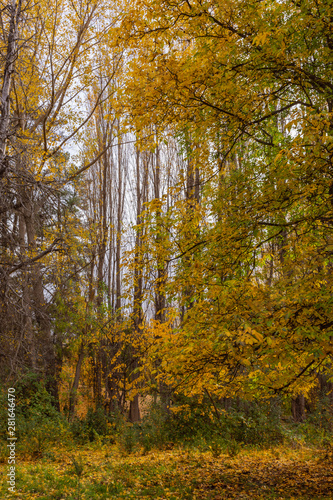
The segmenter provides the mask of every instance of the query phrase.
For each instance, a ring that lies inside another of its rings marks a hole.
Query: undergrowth
[[[116,444],[124,455],[140,452],[143,456],[154,449],[169,450],[176,446],[210,452],[213,457],[218,457],[224,453],[231,457],[237,456],[244,447],[265,448],[283,444],[297,448],[306,444],[325,448],[329,450],[333,447],[333,414],[330,400],[321,397],[308,413],[304,422],[294,423],[287,412],[289,406],[282,400],[244,402],[237,400],[229,401],[227,410],[222,405],[207,398],[200,401],[183,397],[174,398],[172,406],[166,410],[165,406],[157,402],[150,406],[141,422],[130,423],[121,412],[106,413],[102,408],[89,409],[84,418],[76,418],[69,422],[61,413],[56,410],[51,397],[46,390],[42,382],[35,377],[28,377],[19,383],[16,389],[17,409],[17,452],[21,457],[40,458],[48,455],[53,445],[75,446],[94,443],[98,446]],[[6,400],[2,392],[0,416],[1,423],[0,446],[0,462],[5,462],[7,454],[6,417]]]

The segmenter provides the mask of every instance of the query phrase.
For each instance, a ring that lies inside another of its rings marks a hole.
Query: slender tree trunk
[[[303,394],[299,394],[297,397],[292,400],[292,412],[293,418],[295,422],[303,422],[305,419],[305,399]]]
[[[122,220],[122,185],[123,181],[122,176],[122,151],[119,142],[120,139],[118,139],[118,198],[117,223],[116,246],[116,307],[116,311],[119,313],[121,306],[121,265],[120,261],[121,253],[121,242]],[[119,126],[117,130],[119,131]],[[119,138],[119,132],[118,136]]]
[[[6,160],[6,144],[10,131],[10,97],[12,76],[14,72],[14,66],[17,55],[18,46],[17,46],[19,25],[21,13],[22,0],[13,1],[6,6],[10,12],[10,22],[7,45],[5,60],[5,64],[3,76],[3,84],[1,92],[0,111],[0,179],[3,177],[8,167]]]
[[[59,408],[58,382],[57,377],[57,363],[56,359],[53,339],[51,329],[51,322],[44,294],[41,263],[35,263],[31,275],[32,297],[32,303],[38,331],[38,349],[43,361],[44,367],[44,372],[46,380],[46,387],[49,393],[53,396],[55,406]],[[37,248],[36,241],[36,216],[35,214],[36,208],[32,199],[32,193],[26,192],[24,196],[26,205],[24,216],[27,238],[28,247],[29,251],[35,252]]]
[[[133,315],[133,332],[135,336],[140,336],[140,326],[142,322],[142,304],[143,296],[142,287],[143,283],[142,276],[141,258],[142,258],[140,249],[141,245],[141,230],[140,226],[141,220],[141,212],[143,204],[145,200],[145,193],[147,193],[147,184],[148,180],[147,171],[147,164],[145,167],[143,182],[143,197],[141,192],[140,171],[140,155],[137,150],[136,159],[136,195],[137,199],[136,216],[137,227],[136,238],[135,264],[134,279],[134,292]],[[129,418],[131,422],[140,421],[139,399],[137,395],[130,401]],[[132,372],[138,365],[137,360],[133,359],[131,364]],[[131,357],[132,359],[136,355],[132,348]]]
[[[24,318],[24,326],[25,334],[29,348],[29,352],[31,363],[31,367],[34,372],[38,371],[37,370],[37,363],[36,342],[34,338],[32,315],[31,293],[29,289],[28,274],[26,270],[22,270],[22,291]],[[26,235],[24,218],[21,213],[19,216],[19,231],[20,251],[22,257],[26,254],[25,242]]]
[[[78,390],[81,371],[82,364],[84,359],[85,351],[85,346],[83,342],[81,342],[75,373],[74,380],[71,389],[69,399],[68,420],[73,420],[75,412],[75,408],[77,397],[77,392]]]

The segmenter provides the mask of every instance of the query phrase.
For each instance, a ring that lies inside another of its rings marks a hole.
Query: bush
[[[77,440],[81,442],[93,441],[100,436],[107,434],[107,419],[105,414],[103,410],[99,408],[95,411],[89,408],[87,414],[83,419],[75,418],[71,424],[71,430],[73,437]]]
[[[121,431],[118,436],[117,442],[120,449],[124,454],[129,454],[133,452],[140,442],[140,436],[139,438],[140,431],[140,427],[138,424],[134,424],[126,423],[123,427]]]
[[[150,407],[149,410],[141,422],[132,424],[124,420],[118,429],[117,442],[121,450],[126,454],[140,450],[144,454],[148,452],[153,448],[163,448],[168,445],[173,441],[173,435],[171,431],[171,420],[170,415],[164,411],[162,405],[153,403]]]
[[[122,425],[123,418],[121,414],[116,412],[107,415],[102,408],[98,408],[95,410],[89,408],[85,417],[81,419],[75,417],[70,426],[71,434],[75,440],[82,444],[88,442],[92,442],[96,440],[102,439],[106,442],[115,442],[115,437]]]
[[[52,397],[46,390],[42,380],[35,374],[28,373],[15,387],[16,415],[16,422],[17,452],[27,454],[33,457],[41,457],[45,451],[49,443],[59,443],[68,436],[68,426],[64,417],[58,412],[54,406]],[[0,418],[5,421],[1,429],[7,429],[7,412],[1,413]],[[3,407],[7,408],[6,400],[7,394],[2,393]],[[6,439],[6,437],[2,432],[2,437]]]
[[[268,445],[283,442],[285,434],[280,422],[280,402],[260,403],[248,403],[242,411],[236,407],[232,407],[229,411],[222,410],[217,407],[212,409],[212,405],[209,400],[200,402],[184,398],[179,398],[172,411],[167,413],[161,404],[152,404],[148,413],[141,423],[127,426],[120,432],[118,440],[120,446],[125,452],[130,452],[139,447],[145,453],[154,447],[163,448],[170,446],[176,443],[191,445],[202,448],[209,449],[213,455],[217,457],[224,451],[232,455],[239,452],[240,448],[243,444],[256,445]]]
[[[278,403],[253,402],[249,404],[246,410],[241,411],[232,407],[228,412],[224,411],[222,414],[219,427],[219,433],[229,440],[252,445],[264,445],[277,444],[283,442],[284,438],[284,432],[280,420],[280,408]]]

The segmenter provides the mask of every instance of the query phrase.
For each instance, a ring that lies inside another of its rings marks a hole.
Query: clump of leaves
[[[56,457],[55,453],[51,450],[46,450],[43,455],[44,459],[49,461],[54,462],[56,461]]]
[[[81,419],[77,418],[74,418],[70,426],[71,433],[73,437],[78,443],[83,444],[94,441],[106,443],[113,443],[115,438],[115,434],[118,433],[123,424],[123,417],[117,412],[107,415],[102,407],[95,410],[89,408],[85,417]],[[112,429],[112,436],[110,433]]]
[[[118,445],[123,454],[131,454],[134,450],[138,441],[138,437],[137,426],[127,423],[119,434],[118,439]]]
[[[230,457],[236,457],[240,452],[242,448],[242,443],[237,442],[235,439],[232,439],[228,444],[227,448],[227,452]]]
[[[77,460],[73,455],[71,458],[73,466],[72,472],[77,478],[77,500],[80,500],[80,482],[84,469],[84,467],[81,456]]]
[[[0,463],[6,463],[8,459],[8,450],[7,446],[5,442],[0,442]]]
[[[84,466],[83,464],[82,459],[80,456],[78,459],[74,456],[71,457],[71,458],[73,466],[73,473],[79,478],[81,478],[82,475],[84,470]]]
[[[331,439],[327,437],[323,439],[321,445],[323,451],[324,459],[324,460],[328,460],[332,462],[333,462],[333,443]]]
[[[209,447],[213,458],[218,458],[223,452],[223,445],[220,441],[216,440],[213,440]]]
[[[32,458],[42,458],[46,449],[47,441],[47,434],[44,427],[37,429],[36,436],[27,436],[23,442],[24,444],[24,451],[28,453]]]

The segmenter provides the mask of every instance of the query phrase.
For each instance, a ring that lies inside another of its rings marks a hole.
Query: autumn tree
[[[157,342],[158,357],[163,353],[168,381],[176,386],[180,384],[191,394],[208,390],[220,395],[237,394],[248,395],[274,393],[287,390],[296,393],[309,389],[318,371],[331,364],[331,277],[330,246],[331,218],[332,54],[330,26],[331,6],[309,1],[299,2],[227,2],[215,4],[196,2],[138,2],[127,6],[119,36],[133,49],[127,82],[127,105],[138,128],[157,123],[161,136],[169,126],[177,134],[186,128],[190,136],[193,150],[192,160],[201,165],[205,196],[200,232],[191,229],[195,238],[174,254],[174,258],[193,257],[190,272],[180,272],[172,283],[173,288],[193,286],[193,306],[187,312],[181,327]]]
[[[70,266],[75,249],[71,247],[73,240],[64,218],[70,217],[70,207],[74,199],[72,181],[75,176],[76,163],[70,157],[70,150],[93,114],[75,110],[80,104],[80,94],[94,77],[94,66],[88,62],[94,46],[103,34],[103,29],[97,29],[96,21],[103,4],[99,2],[80,2],[75,5],[65,2],[47,3],[9,2],[2,12],[2,69],[1,168],[1,246],[2,297],[1,301],[3,360],[3,375],[12,381],[28,370],[45,375],[48,389],[57,401],[57,384],[61,361],[61,340],[57,339],[53,325],[54,317],[52,311],[59,274],[55,270],[58,264]],[[95,107],[101,99],[99,94],[95,102]],[[86,62],[82,73],[82,61]],[[60,252],[63,258],[57,259]]]

